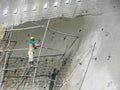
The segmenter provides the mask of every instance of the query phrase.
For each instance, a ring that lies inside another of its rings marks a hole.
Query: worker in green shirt
[[[29,44],[28,56],[28,60],[29,64],[33,65],[34,58],[33,60],[34,56],[34,53],[37,46],[38,46],[40,45],[35,42],[35,38],[34,37],[30,37]]]

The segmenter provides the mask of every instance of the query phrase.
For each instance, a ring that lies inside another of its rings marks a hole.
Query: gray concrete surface
[[[107,1],[101,0],[81,0],[81,2],[77,2],[77,0],[70,0],[70,3],[68,4],[65,3],[65,0],[52,0],[54,1],[48,0],[19,0],[14,1],[14,0],[9,1],[5,0],[2,0],[0,1],[1,5],[1,11],[0,15],[1,15],[0,19],[1,19],[0,23],[6,26],[14,25],[18,25],[25,22],[30,21],[35,21],[40,20],[44,18],[46,19],[46,18],[63,17],[73,17],[81,15],[97,15],[108,12],[112,10],[114,10],[114,6],[116,10],[119,10],[119,0],[105,0]],[[44,5],[47,3],[48,4],[47,9],[44,9]],[[58,3],[57,7],[54,7],[54,3],[57,2],[59,2]]]
[[[60,70],[55,83],[54,90],[119,90],[120,88],[119,73],[120,75],[119,64],[119,56],[120,51],[119,46],[119,39],[120,33],[119,29],[120,25],[119,26],[120,20],[119,22],[120,14],[119,12],[120,8],[120,0],[83,0],[80,2],[76,2],[75,0],[71,0],[71,4],[65,4],[64,0],[58,0],[58,7],[53,7],[54,2],[49,0],[50,4],[48,5],[49,9],[43,9],[43,6],[47,1],[38,0],[34,1],[30,0],[18,1],[14,2],[13,0],[11,2],[7,2],[7,0],[1,0],[2,5],[1,6],[1,24],[9,26],[14,24],[15,25],[19,25],[14,28],[19,28],[26,27],[35,25],[30,21],[35,21],[36,23],[46,25],[46,20],[39,21],[42,19],[53,18],[50,24],[49,28],[75,35],[79,35],[79,38],[73,46],[67,53],[66,58],[66,63]],[[60,56],[52,58],[50,57],[44,57],[40,59],[39,69],[37,75],[43,74],[48,76],[47,77],[41,76],[36,79],[36,90],[49,90],[48,88],[49,84],[47,84],[50,78],[48,77],[49,73],[56,67],[59,67],[60,61]],[[49,31],[48,31],[44,46],[54,48],[62,51],[54,51],[43,49],[42,55],[57,54],[63,54],[66,49],[71,43],[75,38],[68,37]],[[45,28],[40,28],[32,30],[25,31],[21,31],[13,32],[12,40],[17,42],[15,48],[28,48],[28,34],[35,36],[37,42],[40,43],[39,40],[41,40],[44,32],[43,32]],[[19,82],[18,78],[14,79],[6,76],[5,80],[4,85],[5,86],[3,90],[14,90],[10,87],[13,83]],[[14,60],[10,59],[8,67],[25,66],[27,62],[27,58],[23,61],[18,60],[17,62]],[[27,50],[25,51],[17,51],[12,53],[11,57],[27,57]],[[14,14],[12,13],[17,6],[20,9],[18,13]],[[36,10],[32,12],[32,7],[37,4]],[[5,16],[3,13],[6,8],[8,8],[8,12]],[[13,75],[14,72],[7,72],[7,76]],[[28,5],[28,11],[24,12],[24,8]],[[31,84],[32,83],[28,83],[25,88],[28,89]],[[92,52],[95,41],[96,43],[93,55]],[[19,72],[15,75],[20,75],[22,71],[16,71]],[[34,56],[37,56],[38,52],[37,50]],[[49,60],[46,65],[46,59]],[[11,43],[11,49],[13,46]],[[26,80],[29,82],[32,80]],[[92,61],[89,63],[90,59]],[[66,40],[63,39],[66,37]],[[41,2],[40,4],[37,2]]]
[[[110,13],[95,17],[96,16],[87,17],[83,17],[86,18],[86,22],[85,26],[86,30],[89,30],[86,32],[89,32],[88,36],[85,37],[82,42],[77,54],[74,59],[70,70],[70,72],[72,68],[74,71],[70,76],[68,73],[69,78],[66,78],[67,82],[63,84],[63,89],[60,90],[94,90],[92,89],[99,90],[119,90],[119,69],[118,71],[119,63],[119,57],[118,59],[116,58],[120,56],[119,55],[119,24],[117,24],[117,20],[119,17],[119,13],[112,12]],[[92,47],[94,42],[96,42],[96,47],[94,53],[92,57],[92,60],[89,67],[83,84],[82,83],[82,88],[81,85],[81,81],[83,80],[84,72],[86,69],[86,67],[90,58],[91,48]],[[81,87],[81,89],[79,89],[80,87]],[[116,33],[117,31],[118,33]],[[81,64],[82,62],[82,66]],[[94,27],[91,27],[92,26]]]
[[[38,77],[34,80],[39,80],[35,82],[37,83],[36,86],[42,89],[47,83],[47,87],[49,85],[49,81],[50,79],[49,77],[50,71],[51,73],[54,68],[57,68],[57,70],[60,70],[62,63],[63,59],[61,54],[67,53],[65,54],[65,58],[72,58],[72,57],[76,52],[76,51],[79,46],[79,42],[80,42],[79,38],[76,39],[76,37],[72,37],[64,35],[48,30],[46,39],[45,40],[44,47],[47,47],[48,49],[46,49],[43,48],[38,69],[37,71],[37,75]],[[12,38],[11,36],[11,41],[16,41],[16,44],[13,42],[10,43],[10,45],[9,49],[13,49],[11,48],[17,49],[28,48],[29,44],[29,35],[35,37],[37,43],[41,44],[41,41],[43,37],[44,29],[46,28],[37,28],[39,29],[34,29],[23,31],[13,31]],[[76,25],[75,25],[71,19],[67,19],[70,21],[64,21],[64,20],[60,18],[55,18],[57,19],[52,19],[50,23],[49,28],[55,29],[55,30],[64,32],[69,34],[78,36],[79,34],[79,29],[75,28]],[[28,50],[24,50],[20,51],[15,51],[11,52],[9,59],[7,69],[14,68],[24,67],[27,65],[28,61],[27,56],[28,58],[27,52],[28,54]],[[7,90],[16,88],[14,87],[12,88],[17,81],[19,82],[20,76],[23,73],[24,69],[23,70],[19,70],[15,71],[16,70],[8,71],[7,72],[5,76],[4,87],[3,89],[7,89]],[[28,27],[34,25],[32,22],[29,22],[15,27],[14,28]],[[28,86],[24,87],[27,89],[33,83],[31,83],[33,78],[29,78],[31,79],[25,80],[28,82]],[[46,25],[46,21],[48,20],[44,20],[42,21],[34,22],[38,24],[42,24]],[[38,56],[38,54],[39,48],[38,48],[35,53],[34,57]],[[29,75],[33,76],[34,69],[33,69],[31,74]],[[71,47],[67,52],[66,51],[67,48],[68,50],[68,47]],[[68,25],[72,26],[72,27],[68,27]],[[13,77],[19,77],[17,78],[11,78]],[[73,43],[72,47],[71,46],[72,42]],[[37,60],[35,57],[35,61]],[[73,42],[75,40],[76,40],[74,43]],[[48,48],[52,48],[53,49],[50,49]],[[58,56],[53,56],[56,55]],[[70,28],[74,28],[72,29]],[[72,30],[74,29],[74,31]],[[69,23],[66,23],[67,22]],[[79,25],[78,26],[79,28]],[[70,54],[71,53],[73,54]]]

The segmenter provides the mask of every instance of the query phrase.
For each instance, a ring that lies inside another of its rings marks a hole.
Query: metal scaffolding
[[[21,28],[11,29],[1,30],[4,31],[10,32],[13,31],[24,31],[22,30],[26,31],[24,30],[29,30],[37,28],[43,28],[44,26],[45,25],[41,25],[37,26],[33,26],[31,27]]]
[[[6,69],[6,66],[8,58],[8,53],[10,52],[7,52],[5,56],[5,60],[4,64],[3,69]],[[11,39],[12,35],[12,32],[10,32],[10,35],[8,40],[7,49],[9,49]],[[5,70],[4,72],[3,70],[1,80],[1,85],[0,85],[2,89],[2,87],[3,83],[5,74]],[[12,26],[12,28],[13,28],[13,27]]]
[[[23,82],[25,82],[26,78],[29,77],[33,78],[32,81],[32,88],[36,87],[35,86],[35,82],[37,75],[36,75],[38,68],[38,67],[40,60],[41,57],[52,56],[52,57],[55,56],[61,56],[60,60],[61,58],[61,60],[66,58],[65,56],[67,52],[72,46],[78,38],[79,37],[71,34],[70,34],[59,31],[49,28],[50,20],[51,19],[48,19],[47,24],[45,28],[45,31],[43,36],[42,43],[41,43],[39,51],[38,56],[37,56],[33,58],[37,58],[36,63],[36,65],[32,67],[33,69],[34,67],[33,76],[33,77],[29,75],[28,74],[31,68],[31,67],[28,65],[27,65],[24,67],[7,68],[6,69],[6,65],[8,61],[9,53],[12,52],[17,51],[21,51],[28,50],[28,48],[11,49],[9,48],[12,35],[13,32],[11,31],[20,31],[33,29],[38,28],[42,28],[45,26],[43,25],[39,25],[30,27],[22,28],[14,29],[12,26],[12,28],[8,30],[5,30],[3,31],[10,32],[10,35],[8,41],[7,48],[5,49],[0,50],[0,52],[6,53],[5,54],[5,58],[4,65],[2,70],[3,74],[2,72],[1,87],[2,89],[2,87],[5,76],[5,72],[7,71],[22,70],[23,70],[22,76],[21,74],[19,77],[21,78],[19,82],[15,87],[15,90],[18,90],[20,86]],[[48,31],[56,32],[56,33],[67,36],[74,38],[75,38],[75,39],[65,51],[60,50],[52,48],[47,47],[43,47],[43,45],[45,41],[46,36]],[[63,54],[55,55],[49,55],[43,56],[41,55],[42,51],[42,49],[57,51],[61,52]],[[59,67],[59,70],[62,66],[62,63]],[[15,58],[16,60],[17,56],[16,58],[14,57],[12,57]],[[25,58],[24,58],[24,59],[28,60]],[[17,77],[17,76],[13,76],[16,77]],[[23,84],[25,85],[25,83]],[[63,61],[64,63],[64,60]]]
[[[42,42],[39,52],[37,62],[36,66],[38,67],[38,63],[41,55],[42,49],[46,36],[48,29],[50,21],[50,19],[48,19],[47,25],[45,29],[45,30]],[[33,85],[32,83],[33,87],[34,89],[35,81],[35,80],[37,69],[36,67],[35,70],[33,78]]]

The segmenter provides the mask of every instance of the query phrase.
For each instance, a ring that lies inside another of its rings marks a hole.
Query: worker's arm
[[[36,43],[35,42],[35,47],[40,47],[42,45],[40,45]]]
[[[39,44],[35,43],[35,48],[40,47],[42,46]],[[44,47],[41,47],[46,49],[48,48],[43,46]]]

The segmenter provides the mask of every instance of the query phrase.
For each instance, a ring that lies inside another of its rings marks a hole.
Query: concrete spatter
[[[101,41],[100,38],[100,31],[98,31],[92,30],[88,36],[84,38],[85,39],[81,41],[81,44],[78,50],[78,51],[74,57],[74,58],[71,65],[70,69],[68,70],[68,74],[66,79],[63,83],[63,88],[64,86],[63,90],[67,90],[65,89],[72,90],[78,90],[78,88],[79,88],[81,84],[82,78],[84,75],[84,71],[85,73],[86,68],[91,56],[91,52],[94,44],[96,42],[98,42],[95,48],[95,52],[96,54],[99,49]],[[71,70],[72,72],[71,74],[69,73]]]
[[[94,32],[93,37],[94,37],[93,42],[96,42],[96,45],[92,60],[92,61],[88,70],[85,80],[81,89],[82,90],[119,90],[119,75],[120,71],[118,69],[119,63],[120,65],[119,58],[120,49],[119,46],[119,38],[120,34],[119,29],[119,17],[120,19],[119,13],[113,11],[108,13],[107,13],[97,17],[92,18],[93,20],[93,21],[89,22],[89,18],[88,21],[89,25],[87,25],[84,21],[86,28],[90,28],[89,27],[93,29],[93,30],[89,32]],[[86,43],[85,42],[85,47],[81,48],[80,47],[79,52],[82,52],[82,50],[84,50],[83,53],[83,55],[80,53],[78,53],[75,57],[76,60],[73,60],[73,63],[72,63],[68,74],[70,74],[70,70],[72,73],[72,71],[75,66],[75,69],[72,74],[70,78],[67,78],[68,82],[65,82],[65,83],[61,89],[62,90],[79,90],[80,85],[82,80],[82,75],[85,71],[86,65],[88,64],[84,64],[88,62],[89,54],[87,56],[87,53],[89,50],[88,47],[92,45],[88,45],[91,38],[89,37],[85,37]],[[83,58],[83,61],[82,65],[77,64],[81,61],[81,58]],[[95,19],[97,22],[98,20],[97,25],[94,21]],[[84,46],[84,45],[83,41],[81,44],[83,45]],[[87,47],[88,50],[85,50]],[[95,26],[98,25],[97,27]],[[87,35],[89,35],[88,33]],[[109,56],[109,60],[108,58]],[[83,36],[84,38],[84,35]],[[84,39],[83,40],[84,42]]]
[[[114,82],[111,78],[112,78],[107,68],[107,66],[105,67],[106,66],[102,67],[101,68],[98,72],[98,69],[94,67],[96,67],[93,63],[89,69],[89,72],[87,73],[89,73],[86,77],[86,81],[85,81],[81,90],[95,90],[93,89],[100,90],[117,90],[117,87]],[[88,76],[91,74],[93,76]],[[94,70],[92,69],[90,68],[94,68]],[[78,89],[77,89],[75,90],[80,90]],[[94,85],[95,83],[95,87]]]
[[[83,17],[81,18],[85,20],[84,21],[80,21],[81,19],[76,20],[75,24],[77,28],[75,28],[76,29],[80,29],[78,28],[79,22],[82,29],[82,30],[85,29],[85,31],[83,31],[85,34],[82,33],[80,36],[81,41],[79,50],[72,62],[71,67],[68,68],[71,70],[67,70],[67,74],[66,78],[72,72],[73,72],[70,77],[70,78],[66,79],[70,82],[63,86],[63,90],[78,90],[79,87],[83,76],[81,73],[84,73],[87,63],[90,57],[90,55],[91,49],[93,44],[89,45],[93,41],[89,42],[89,39],[94,41],[96,41],[96,45],[94,54],[92,60],[93,60],[89,68],[85,81],[83,85],[82,90],[119,90],[120,86],[119,75],[120,71],[118,67],[120,63],[119,59],[120,57],[119,38],[120,34],[119,29],[120,28],[119,21],[120,16],[119,18],[120,12],[119,14],[120,1],[118,0],[82,0],[82,3],[79,3],[79,5],[75,13],[75,16],[85,14],[85,15],[98,12],[99,13],[104,13],[106,14],[96,17],[97,16],[89,17]],[[64,15],[63,16],[71,17],[75,8],[78,3],[68,7],[68,5],[64,7],[64,0],[63,1],[60,7],[58,8],[53,9],[54,7],[51,8],[47,11],[42,10],[33,12],[31,11],[29,12],[30,9],[33,4],[33,0],[16,0],[16,3],[14,0],[10,1],[4,0],[5,1],[2,0],[0,1],[2,5],[0,5],[1,11],[3,11],[3,9],[6,9],[6,5],[10,11],[8,12],[13,12],[13,8],[18,8],[21,10],[17,13],[19,14],[13,15],[12,13],[8,13],[8,16],[3,16],[3,12],[0,12],[1,16],[1,20],[0,23],[3,23],[9,25],[14,25],[12,24],[18,25],[27,21],[34,20],[42,20],[41,16],[45,18],[49,18],[49,13],[53,13],[50,15],[54,15],[51,18]],[[63,25],[60,25],[64,27],[66,27],[64,28],[65,29],[58,27],[58,29],[66,30],[68,32],[75,29],[70,25],[73,25],[71,24],[67,24]],[[21,44],[23,37],[17,36],[19,33],[15,36],[16,37],[18,37],[13,39],[19,39],[21,42],[18,41],[18,47],[20,47],[25,46],[27,42],[24,41],[24,45]],[[50,35],[52,37],[54,45],[49,42],[51,47],[52,46],[58,46],[59,49],[61,44],[62,47],[62,44],[57,43],[55,39]],[[39,3],[44,0],[34,0],[34,2],[38,3],[39,8],[42,8],[43,3]],[[28,12],[23,13],[23,11],[21,11],[25,8],[20,6],[25,6],[27,5],[28,7]],[[60,42],[64,43],[65,47],[61,49],[64,50],[67,46],[65,41],[60,40]],[[23,53],[18,53],[18,55],[25,56],[26,56],[27,51]],[[51,6],[53,5],[53,1],[50,0]],[[48,39],[49,37],[47,38],[48,42],[51,39]],[[25,38],[27,35],[23,34]],[[38,35],[39,36],[36,32],[34,35]],[[70,1],[74,1],[76,0],[72,0]],[[32,3],[30,2],[28,1],[32,1]],[[51,52],[49,53],[53,53],[55,52]],[[60,37],[59,35],[56,36]],[[48,45],[47,42],[46,45]],[[91,1],[93,2],[88,2]],[[48,11],[50,10],[51,12]],[[90,33],[92,32],[93,34]],[[70,39],[69,42],[71,41]]]
[[[94,53],[91,65],[90,66],[88,71],[89,71],[86,77],[85,82],[83,85],[83,86],[82,90],[94,90],[92,89],[99,90],[112,90],[110,89],[116,90],[117,85],[116,84],[118,80],[116,80],[116,75],[113,74],[117,72],[115,71],[117,70],[119,71],[115,65],[119,66],[119,60],[118,62],[119,54],[119,39],[118,41],[119,35],[119,24],[116,22],[119,22],[119,13],[108,13],[110,14],[105,14],[101,16],[92,16],[82,17],[72,20],[72,22],[70,21],[69,20],[65,26],[64,24],[64,30],[62,27],[64,23],[63,23],[60,25],[56,24],[56,27],[54,27],[64,31],[70,31],[72,32],[74,27],[77,27],[74,30],[79,30],[79,28],[82,28],[83,31],[80,34],[80,43],[79,47],[78,52],[74,58],[72,62],[71,66],[67,72],[67,74],[69,74],[73,71],[74,67],[76,69],[74,71],[70,77],[71,78],[67,78],[68,82],[64,84],[62,90],[78,90],[79,86],[80,86],[84,71],[85,71],[86,67],[87,64],[90,57],[90,52],[95,41],[96,43],[95,51]],[[107,57],[108,57],[109,53],[112,54],[112,59],[113,57],[114,61],[106,61]],[[94,57],[97,57],[97,60],[95,61],[94,62]],[[112,46],[114,45],[110,42],[114,42],[116,46]],[[50,39],[48,36],[47,40],[49,41]],[[82,61],[82,66],[80,65],[78,63],[81,63]],[[75,26],[74,25],[72,26],[72,23],[74,23],[75,23]],[[50,33],[50,36],[52,36],[52,33]],[[116,17],[114,18],[109,18],[111,17]],[[78,64],[78,66],[76,68],[75,67]],[[119,78],[119,77],[117,74],[117,78]],[[57,25],[60,26],[60,27],[57,27]],[[108,34],[106,37],[106,33]],[[55,36],[59,36],[59,37],[61,36],[57,35]],[[47,43],[45,44],[49,46]],[[65,76],[68,77],[69,75]],[[69,28],[67,27],[68,25],[69,27]],[[110,49],[112,48],[113,50]],[[119,72],[116,73],[118,73],[119,75]],[[71,27],[72,29],[70,29]],[[103,31],[102,29],[103,27]],[[92,80],[92,84],[91,82]],[[96,84],[97,82],[97,86]],[[55,41],[56,43],[56,40]],[[62,42],[63,44],[63,41]],[[51,45],[52,47],[52,44]],[[59,45],[58,46],[59,48]],[[100,88],[97,88],[98,87]]]

